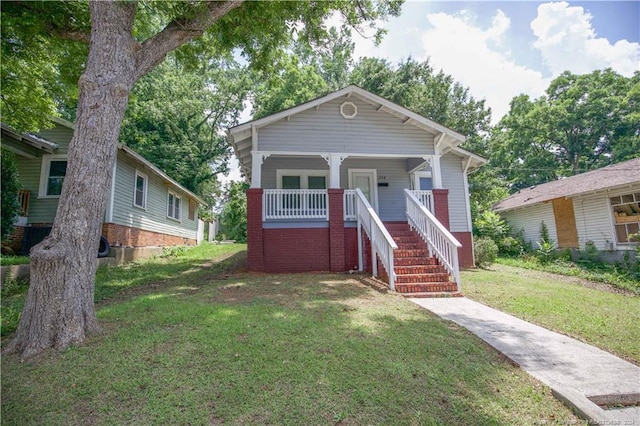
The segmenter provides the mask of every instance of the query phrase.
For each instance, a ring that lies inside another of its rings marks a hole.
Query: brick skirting
[[[160,233],[139,229],[111,223],[103,223],[102,228],[102,234],[112,246],[137,247],[155,247],[186,245],[196,245],[197,240],[178,236]]]

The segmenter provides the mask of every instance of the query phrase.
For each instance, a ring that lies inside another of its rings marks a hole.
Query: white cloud
[[[621,74],[629,77],[640,68],[640,44],[621,39],[613,44],[605,38],[598,38],[591,22],[592,16],[581,7],[577,6],[571,6],[566,2],[545,3],[538,6],[538,15],[530,24],[536,39],[532,45],[539,50],[545,63],[554,75],[558,75],[566,70],[579,74],[588,73],[595,70],[610,67]]]
[[[432,27],[422,33],[422,43],[426,55],[436,69],[442,68],[444,72],[453,76],[455,80],[470,88],[471,94],[478,99],[484,98],[492,109],[493,122],[497,122],[509,109],[509,101],[521,92],[536,98],[543,93],[549,82],[540,72],[518,65],[511,59],[508,51],[504,50],[505,38],[510,27],[510,19],[499,9],[492,20],[489,28],[483,29],[474,22],[471,15],[467,12],[450,15],[444,13],[428,14],[426,19]]]

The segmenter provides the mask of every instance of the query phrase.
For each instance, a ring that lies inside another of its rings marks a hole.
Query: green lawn
[[[468,297],[524,319],[579,339],[602,349],[636,362],[640,363],[640,297],[631,293],[626,293],[607,291],[604,284],[586,282],[588,286],[583,285],[584,280],[533,270],[504,265],[494,264],[489,271],[480,269],[462,272],[463,292]]]
[[[409,424],[521,424],[578,422],[575,416],[551,396],[550,390],[510,364],[467,331],[439,319],[397,295],[382,294],[362,284],[356,276],[328,274],[267,275],[243,273],[244,246],[230,246],[238,254],[216,251],[222,246],[206,246],[172,259],[159,259],[127,268],[102,271],[98,285],[112,290],[98,305],[98,314],[104,331],[82,345],[22,362],[12,356],[2,356],[2,424]]]

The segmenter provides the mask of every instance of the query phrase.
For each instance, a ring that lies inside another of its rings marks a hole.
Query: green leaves
[[[583,75],[566,72],[551,82],[545,95],[534,101],[524,94],[513,98],[509,114],[503,118],[494,131],[491,140],[492,165],[499,167],[499,172],[509,183],[512,191],[590,170],[636,157],[640,151],[640,72],[630,78],[626,78],[607,68]]]

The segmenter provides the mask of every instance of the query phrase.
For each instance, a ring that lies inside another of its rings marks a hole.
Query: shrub
[[[4,239],[7,236],[14,230],[14,223],[20,209],[20,205],[18,201],[18,192],[21,187],[18,176],[15,155],[11,152],[2,149],[0,154],[1,160],[1,174],[0,185],[1,207],[0,238]]]
[[[511,236],[508,236],[501,239],[498,243],[499,254],[511,257],[519,256],[523,252],[523,248],[520,242],[515,238]]]
[[[488,237],[481,237],[474,240],[474,254],[476,265],[479,267],[484,268],[489,266],[495,262],[498,252],[498,247],[492,239]]]
[[[475,219],[474,224],[476,235],[480,237],[488,237],[497,242],[509,233],[509,227],[505,220],[497,214],[489,210],[486,210]]]
[[[541,242],[537,242],[538,247],[537,254],[539,260],[543,263],[547,263],[554,258],[556,253],[555,243],[543,240]]]

